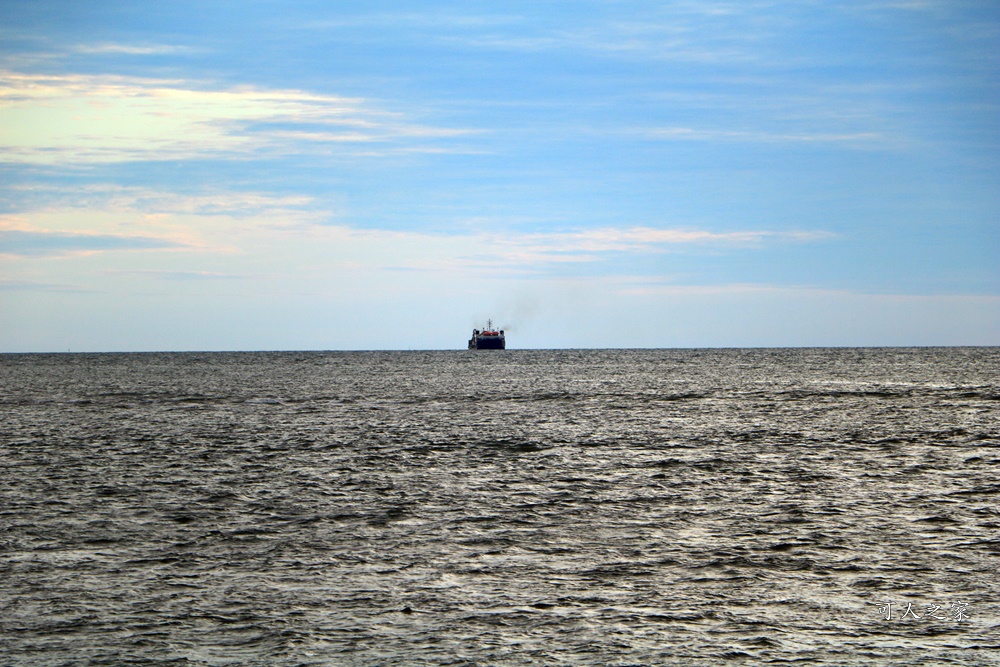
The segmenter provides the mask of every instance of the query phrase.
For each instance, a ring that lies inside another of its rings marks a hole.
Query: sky
[[[506,330],[509,348],[571,348],[1000,345],[1000,5],[993,0],[739,0],[588,0],[540,2],[220,1],[0,0],[0,352],[60,351],[458,349],[489,319]]]

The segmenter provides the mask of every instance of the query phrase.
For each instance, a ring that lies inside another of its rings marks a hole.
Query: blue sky
[[[60,2],[3,0],[0,4],[0,351],[462,348],[472,328],[490,318],[507,328],[511,348],[1000,344],[1000,6],[993,2],[874,0],[839,2],[588,1],[568,2]]]

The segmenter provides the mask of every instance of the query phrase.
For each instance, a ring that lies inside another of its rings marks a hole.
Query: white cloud
[[[104,185],[81,189],[72,199],[0,218],[0,231],[8,230],[8,244],[21,257],[69,257],[75,254],[114,251],[116,256],[152,249],[160,250],[158,264],[141,269],[170,272],[207,270],[192,266],[214,258],[226,268],[210,270],[227,274],[260,274],[268,271],[321,278],[325,272],[339,270],[372,272],[405,270],[446,275],[539,275],[559,267],[578,265],[582,273],[601,275],[603,262],[624,256],[712,248],[745,249],[773,243],[818,242],[834,237],[830,232],[754,230],[725,231],[657,226],[609,227],[548,232],[469,232],[451,233],[361,228],[346,223],[346,215],[325,208],[307,196],[276,196],[260,192],[211,191],[186,195],[149,189]]]
[[[195,52],[197,50],[190,47],[162,44],[132,44],[99,43],[95,44],[80,44],[72,48],[74,52],[85,54],[114,55],[163,55]]]
[[[400,114],[377,109],[360,99],[316,94],[301,91],[252,88],[207,89],[190,81],[97,75],[45,75],[0,71],[0,159],[8,162],[41,164],[125,162],[129,161],[258,156],[262,154],[288,154],[326,151],[338,145],[345,153],[357,143],[448,150],[441,142],[469,133],[465,130],[423,126],[409,122]]]

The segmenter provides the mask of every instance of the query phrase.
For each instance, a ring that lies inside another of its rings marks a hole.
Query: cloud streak
[[[5,292],[43,292],[77,294],[89,292],[91,290],[82,289],[76,286],[67,284],[43,282],[27,280],[0,280],[0,291]]]
[[[448,272],[465,274],[483,272],[499,275],[527,275],[544,273],[555,267],[578,265],[589,275],[601,275],[600,264],[614,257],[712,248],[749,249],[775,243],[800,243],[819,242],[835,238],[834,234],[824,231],[788,231],[750,230],[727,232],[715,232],[706,230],[646,227],[617,228],[609,227],[595,229],[546,233],[464,234],[438,234],[358,229],[339,226],[325,229],[328,240],[351,249],[357,259],[350,263],[355,268],[400,271]]]
[[[0,231],[0,254],[28,257],[46,257],[73,254],[88,254],[98,252],[130,250],[157,250],[178,248],[183,246],[175,241],[147,236],[74,233],[9,229]]]
[[[148,277],[172,281],[205,281],[228,280],[243,280],[246,276],[234,274],[210,271],[159,270],[155,269],[141,269],[139,270],[108,270],[107,274],[116,276],[121,275],[127,276]]]
[[[657,128],[646,133],[650,139],[672,141],[712,141],[774,143],[794,142],[799,143],[837,143],[864,146],[876,143],[884,143],[885,137],[877,132],[856,132],[842,133],[820,132],[796,132],[784,133],[760,131],[743,131],[708,129],[697,129],[689,127],[673,127],[669,128]]]
[[[192,53],[197,50],[189,47],[164,44],[135,44],[113,43],[98,43],[96,44],[80,44],[72,49],[75,53],[101,55],[170,55],[188,53]]]

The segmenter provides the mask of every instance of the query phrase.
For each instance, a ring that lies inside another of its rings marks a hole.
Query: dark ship
[[[468,343],[468,349],[472,350],[493,349],[505,349],[505,336],[503,330],[494,330],[492,327],[492,321],[488,320],[486,329],[482,331],[474,328],[472,336]]]

